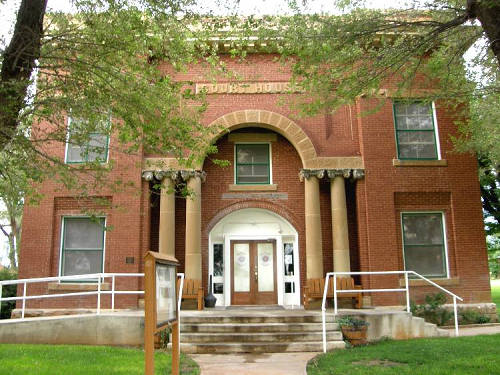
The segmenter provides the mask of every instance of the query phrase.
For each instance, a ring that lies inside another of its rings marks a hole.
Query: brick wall
[[[355,182],[347,181],[346,188],[352,270],[401,270],[403,266],[400,220],[400,211],[441,210],[445,216],[450,275],[457,283],[449,288],[470,302],[486,302],[490,300],[488,272],[476,162],[473,155],[455,153],[449,136],[457,134],[453,115],[441,102],[436,103],[441,155],[448,162],[446,167],[393,167],[396,149],[391,102],[364,98],[349,106],[345,106],[334,112],[310,117],[297,117],[286,104],[289,96],[280,94],[208,94],[208,108],[202,119],[206,125],[231,112],[246,109],[269,110],[294,120],[311,139],[319,156],[362,156],[366,171],[366,177]],[[151,184],[141,180],[141,164],[145,155],[125,155],[116,150],[112,138],[109,157],[116,163],[109,177],[112,181],[119,178],[134,182],[135,188],[124,192],[96,191],[94,195],[108,197],[114,206],[103,209],[111,229],[106,238],[105,272],[142,272],[142,258],[146,250],[158,250],[158,199],[150,197]],[[294,226],[299,235],[301,282],[305,281],[304,187],[297,176],[302,164],[297,152],[288,140],[280,135],[272,145],[273,182],[278,185],[277,193],[287,193],[287,199],[223,199],[233,181],[233,166],[222,168],[206,159],[203,168],[207,173],[207,180],[202,185],[202,262],[204,285],[208,272],[208,232],[223,216],[238,209],[253,207],[267,209],[284,217]],[[82,208],[89,208],[92,203],[75,200],[73,192],[63,190],[50,180],[40,186],[46,198],[37,207],[25,206],[20,263],[20,278],[58,275],[61,216],[79,213]],[[275,82],[288,80],[289,72],[269,55],[252,55],[243,63],[225,56],[227,67],[242,75],[244,81]],[[332,270],[332,240],[329,181],[325,178],[320,184],[320,193],[324,272]],[[185,199],[179,196],[176,200],[176,256],[181,263],[180,271],[184,270],[185,220]],[[365,288],[397,287],[398,277],[372,277],[360,278]],[[204,67],[197,65],[185,73],[175,73],[177,79],[198,82],[207,82]],[[219,153],[210,157],[234,161],[233,144],[224,136],[217,141]],[[373,294],[373,302],[384,304],[399,304],[404,297],[386,294]],[[32,307],[67,306],[63,301],[29,302]],[[53,143],[48,146],[54,155],[64,156],[64,144]],[[435,290],[425,287],[413,287],[415,299]],[[118,306],[135,305],[136,297],[121,297]],[[125,264],[125,257],[134,257],[134,264]],[[261,129],[247,129],[243,131],[268,131]],[[39,286],[38,291],[43,292],[46,286]],[[94,305],[87,301],[81,306]]]

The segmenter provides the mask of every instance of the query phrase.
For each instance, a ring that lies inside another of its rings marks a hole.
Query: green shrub
[[[0,319],[9,319],[11,316],[11,312],[15,307],[16,301],[1,302],[1,308]],[[16,296],[17,290],[17,285],[6,285],[8,286],[3,286],[2,291],[2,298],[11,297]],[[17,273],[8,269],[2,269],[0,272],[0,281],[7,280],[13,280],[17,279]]]
[[[349,327],[357,328],[367,326],[370,324],[364,320],[360,319],[350,316],[346,316],[336,320],[340,327],[344,326]]]
[[[435,293],[437,294],[425,295],[425,304],[416,304],[412,301],[410,307],[413,315],[424,318],[428,322],[434,323],[439,326],[445,325],[453,316],[453,312],[449,310],[442,306],[446,303],[446,295],[443,293]]]
[[[482,324],[489,323],[491,319],[489,316],[482,314],[476,310],[471,309],[462,310],[459,314],[460,323],[463,324]]]

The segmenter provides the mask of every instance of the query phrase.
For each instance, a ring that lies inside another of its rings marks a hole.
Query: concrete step
[[[182,319],[181,328],[181,332],[186,333],[193,333],[197,332],[202,333],[239,333],[262,332],[313,332],[322,331],[322,323],[241,323],[237,324],[231,323],[223,323],[219,324],[209,323],[193,324],[195,323],[184,324]],[[338,324],[334,323],[326,323],[326,331],[338,331],[339,329]]]
[[[316,314],[314,315],[292,315],[288,316],[258,315],[250,315],[239,315],[235,316],[221,315],[210,315],[204,316],[200,315],[196,316],[181,316],[181,320],[182,324],[186,324],[193,323],[197,324],[222,323],[233,323],[237,324],[244,323],[321,323],[322,321],[321,315]]]
[[[255,342],[272,343],[284,343],[313,342],[315,341],[322,342],[322,331],[318,332],[306,332],[278,333],[274,332],[258,333],[243,333],[239,334],[231,333],[181,333],[181,342],[192,343],[205,343],[215,345],[218,343],[251,343]],[[342,341],[342,333],[338,331],[331,332],[327,332],[327,341]]]
[[[323,345],[321,341],[307,342],[275,343],[264,342],[246,343],[225,343],[199,344],[183,343],[181,342],[181,352],[185,353],[194,354],[236,353],[262,353],[307,352],[323,352]],[[327,350],[340,349],[344,349],[346,344],[342,341],[334,341],[332,342],[327,342]]]

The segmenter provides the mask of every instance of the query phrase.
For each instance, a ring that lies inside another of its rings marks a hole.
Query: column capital
[[[351,178],[352,180],[356,180],[360,179],[364,177],[364,169],[352,169],[348,168],[350,169],[327,169],[326,171],[329,178],[332,179],[336,177],[341,176],[345,178],[346,179]]]
[[[345,178],[346,179],[350,177],[351,175],[351,169],[329,169],[326,171],[329,178],[332,179],[336,177],[341,176]]]
[[[363,169],[353,169],[352,172],[352,176],[354,180],[356,180],[364,178],[365,174],[365,170]]]
[[[174,181],[176,180],[178,175],[178,171],[169,169],[170,170],[146,170],[142,172],[142,178],[143,178],[147,181],[151,181],[154,179],[161,181],[166,178],[168,178]]]
[[[194,178],[198,177],[203,182],[205,182],[206,178],[206,173],[205,171],[195,170],[180,170],[179,172],[182,179],[183,180],[187,182],[188,181],[192,178]]]
[[[301,182],[305,179],[310,179],[311,177],[315,177],[319,179],[321,179],[324,177],[325,171],[324,169],[301,169],[299,173],[299,178]]]

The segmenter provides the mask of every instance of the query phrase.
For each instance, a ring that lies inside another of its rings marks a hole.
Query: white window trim
[[[81,218],[90,219],[90,216],[80,215],[64,215],[61,219],[60,243],[59,260],[59,270],[58,275],[62,277],[63,248],[65,221],[66,218]],[[106,239],[107,231],[104,229],[103,238],[102,262],[101,272],[104,272],[105,265],[106,243]],[[107,220],[106,216],[96,216],[97,219],[104,219],[104,227],[105,229],[107,225]],[[78,282],[78,280],[74,280],[76,281],[71,282]]]
[[[66,135],[65,138],[65,146],[64,163],[67,164],[82,164],[86,163],[84,161],[80,162],[68,161],[68,150],[70,134],[70,126],[72,118],[69,114],[67,117]],[[100,164],[105,164],[109,163],[110,146],[111,134],[107,136],[106,155],[106,160],[101,162]],[[110,127],[111,125],[111,116],[110,114],[109,121]]]
[[[441,214],[442,221],[443,241],[444,245],[445,261],[445,265],[446,277],[432,277],[438,279],[450,279],[449,263],[448,248],[448,244],[446,228],[446,219],[445,215],[443,211],[400,211],[400,219],[401,241],[403,253],[403,264],[404,270],[406,270],[405,249],[404,237],[403,216],[405,214]],[[421,275],[425,277],[425,275]]]
[[[236,185],[240,185],[244,186],[245,185],[252,186],[252,184],[238,184],[237,179],[237,171],[236,173],[237,164],[236,145],[260,144],[267,144],[269,147],[269,184],[256,184],[254,185],[264,186],[271,185],[273,184],[272,161],[272,143],[270,142],[235,142],[233,148],[233,153],[234,157],[233,158],[234,162],[233,175],[234,184]]]
[[[438,125],[436,109],[435,103],[433,100],[431,104],[432,106],[432,113],[434,124],[434,128],[436,144],[437,156],[437,160],[442,160],[439,133],[439,129]],[[444,216],[443,214],[443,218],[444,220]]]

